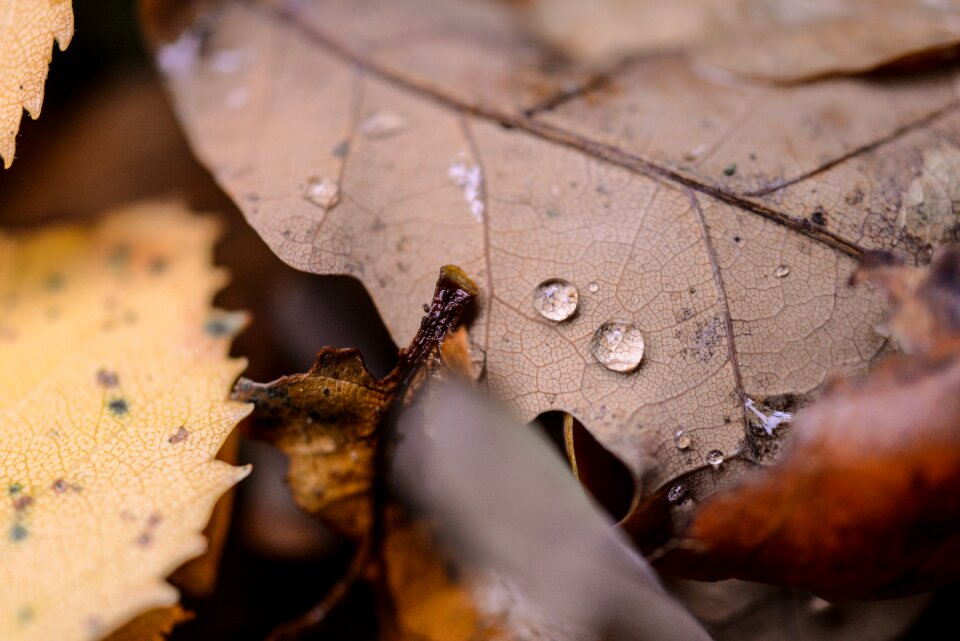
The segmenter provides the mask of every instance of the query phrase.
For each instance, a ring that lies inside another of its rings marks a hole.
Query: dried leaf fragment
[[[895,336],[913,349],[913,354],[889,358],[862,379],[834,379],[819,400],[799,413],[793,424],[793,441],[780,464],[738,487],[713,497],[698,510],[675,551],[666,553],[663,565],[702,578],[734,577],[806,587],[826,596],[845,599],[888,597],[935,589],[960,578],[960,536],[954,527],[960,515],[960,431],[960,288],[960,249],[943,250],[927,270],[893,265],[889,259],[867,261],[855,279],[873,283],[888,293],[895,308],[890,321]]]
[[[210,334],[205,325],[220,313],[210,308],[212,294],[224,284],[225,274],[210,267],[211,246],[218,233],[212,219],[193,217],[178,205],[144,204],[111,213],[92,229],[62,227],[0,238],[0,515],[0,638],[16,641],[43,640],[77,641],[103,637],[144,611],[176,604],[177,591],[163,580],[183,562],[203,552],[207,543],[200,534],[218,498],[250,470],[213,460],[230,431],[252,408],[225,398],[244,361],[226,358],[231,333]],[[176,442],[170,439],[182,430],[189,436]]]
[[[445,266],[441,272],[432,305],[411,345],[401,352],[398,364],[390,374],[379,380],[366,369],[361,354],[355,349],[322,348],[309,372],[283,377],[265,385],[241,378],[234,391],[235,399],[254,402],[255,412],[251,429],[252,435],[272,443],[290,456],[288,479],[296,501],[306,512],[317,516],[338,531],[354,539],[365,538],[373,521],[372,488],[381,421],[398,397],[403,400],[439,365],[444,338],[457,324],[463,311],[478,293],[477,287],[457,266]]]
[[[61,50],[66,49],[73,35],[73,14],[70,0],[1,0],[0,5],[0,155],[3,159],[5,168],[9,168],[14,158],[15,140],[24,108],[34,120],[40,115],[48,66],[52,58],[52,46],[55,38]]]
[[[392,601],[391,619],[386,622],[396,639],[433,638],[437,629],[448,635],[452,627],[468,633],[477,625],[469,599],[459,585],[445,577],[442,560],[429,546],[429,528],[408,519],[377,487],[377,474],[384,467],[384,437],[390,423],[428,378],[439,374],[445,365],[466,378],[472,371],[465,334],[461,329],[449,345],[445,340],[478,292],[477,286],[455,265],[442,268],[432,303],[409,347],[400,353],[399,362],[391,373],[379,380],[368,372],[357,349],[322,348],[311,370],[262,385],[242,378],[235,387],[234,398],[254,402],[255,411],[251,434],[277,446],[289,456],[288,482],[300,507],[359,544],[350,572],[327,598],[304,616],[281,627],[273,638],[295,636],[299,629],[320,624],[336,591],[342,594],[348,583],[376,568]]]

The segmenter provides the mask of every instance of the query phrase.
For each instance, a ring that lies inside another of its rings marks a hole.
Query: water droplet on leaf
[[[548,279],[536,287],[533,294],[533,307],[541,316],[554,321],[562,321],[571,317],[577,310],[579,297],[577,289],[572,283],[563,279]]]
[[[314,177],[308,179],[304,193],[304,198],[326,210],[332,209],[339,202],[340,190],[338,182],[328,178],[320,178]]]
[[[683,450],[688,449],[691,444],[691,438],[687,435],[683,429],[680,429],[675,432],[674,437],[674,442],[677,448]]]
[[[599,284],[596,282],[590,282],[587,287],[589,292],[594,293],[596,293],[599,289]]]
[[[680,484],[676,484],[669,489],[667,496],[667,498],[670,503],[676,505],[684,502],[688,498],[686,486]]]
[[[385,138],[396,134],[407,128],[408,122],[405,117],[395,112],[389,111],[378,111],[370,115],[360,123],[359,128],[360,132],[366,137],[372,139],[376,139]]]
[[[608,322],[600,326],[596,331],[593,338],[592,353],[599,363],[611,370],[619,372],[628,372],[635,369],[641,361],[644,351],[644,342],[641,332],[632,324],[621,322]]]
[[[790,268],[785,265],[779,265],[774,271],[774,276],[777,278],[782,278],[786,276],[790,273]]]
[[[715,468],[719,468],[719,466],[723,464],[724,460],[724,454],[719,450],[714,449],[709,451],[706,456],[705,459],[708,464]]]

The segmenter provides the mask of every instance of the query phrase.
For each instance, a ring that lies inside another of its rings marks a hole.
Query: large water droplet
[[[373,139],[379,139],[388,137],[398,133],[407,128],[408,124],[407,120],[401,115],[395,112],[389,111],[379,111],[371,114],[360,123],[359,127],[360,131],[365,137]]]
[[[683,429],[680,429],[675,432],[674,437],[674,442],[677,448],[683,450],[688,449],[691,444],[691,439],[689,435],[687,435]]]
[[[595,358],[608,369],[619,372],[628,372],[638,367],[644,352],[644,342],[641,332],[631,324],[623,322],[608,322],[600,326],[596,331],[593,338],[592,353]]]
[[[724,461],[724,457],[723,453],[719,450],[714,449],[708,452],[705,458],[706,462],[714,468],[718,468],[722,465]]]
[[[571,317],[577,309],[579,297],[577,289],[572,283],[563,279],[547,279],[535,288],[533,295],[533,305],[535,310],[545,318],[555,321],[562,321]]]
[[[333,179],[312,177],[307,181],[304,193],[304,197],[311,202],[321,207],[326,210],[333,208],[339,201],[340,193],[339,183]]]
[[[682,503],[688,498],[687,489],[683,484],[674,484],[668,492],[667,497],[668,502],[675,505]]]

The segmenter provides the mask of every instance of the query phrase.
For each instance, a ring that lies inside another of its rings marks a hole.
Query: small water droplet
[[[790,272],[789,266],[783,265],[778,265],[774,271],[774,276],[777,278],[782,278],[787,276]]]
[[[571,317],[577,311],[579,296],[577,289],[572,283],[563,279],[556,278],[546,280],[536,287],[533,294],[533,307],[541,316],[554,321],[562,321]]]
[[[592,293],[596,293],[599,289],[599,284],[596,282],[590,282],[587,287],[588,291]]]
[[[379,139],[389,137],[398,133],[404,130],[408,127],[408,122],[405,117],[395,112],[389,111],[379,111],[371,114],[360,123],[359,128],[360,132],[366,137],[372,139]]]
[[[687,489],[683,484],[676,484],[671,487],[667,495],[668,502],[675,505],[685,502],[688,498]]]
[[[684,159],[688,161],[693,161],[700,157],[706,150],[706,144],[700,144],[687,151],[684,155]]]
[[[714,449],[708,452],[705,458],[706,462],[714,468],[718,468],[722,465],[724,461],[724,457],[723,453],[719,450]]]
[[[326,210],[332,209],[339,202],[340,194],[339,183],[333,179],[312,177],[307,181],[304,193],[304,197],[311,202],[321,207]]]
[[[592,354],[601,364],[611,370],[619,372],[628,372],[635,369],[641,361],[644,351],[644,342],[641,332],[631,324],[623,322],[608,322],[600,326],[596,331],[593,338]]]
[[[818,615],[828,611],[834,607],[834,604],[820,597],[811,595],[807,603],[808,610],[813,614]]]
[[[674,442],[677,448],[683,450],[688,449],[691,444],[691,438],[687,435],[683,429],[680,429],[675,432],[674,437]]]

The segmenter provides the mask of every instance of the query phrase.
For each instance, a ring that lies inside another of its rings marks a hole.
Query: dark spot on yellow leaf
[[[21,625],[25,625],[29,623],[33,620],[35,613],[31,606],[22,606],[17,613],[17,622]]]
[[[18,482],[13,482],[8,487],[8,494],[12,496],[19,494],[23,488],[22,484]]]
[[[129,410],[128,404],[126,400],[122,398],[114,399],[109,402],[108,407],[111,413],[117,416],[125,415]]]
[[[149,266],[149,270],[154,274],[161,274],[165,272],[168,268],[168,264],[166,259],[162,257],[155,257],[150,261]]]
[[[53,273],[47,277],[43,287],[49,291],[58,291],[63,288],[65,281],[64,275],[60,273]]]
[[[28,508],[34,502],[34,498],[28,495],[24,495],[16,499],[13,504],[16,511],[20,512]]]
[[[97,371],[96,376],[97,383],[102,386],[107,388],[116,387],[118,384],[118,377],[116,373],[104,368],[102,368]]]
[[[189,436],[189,432],[185,428],[184,426],[180,426],[175,434],[171,435],[168,440],[169,443],[174,444],[179,443],[185,440]]]
[[[19,542],[25,539],[28,535],[28,530],[23,524],[19,523],[15,523],[9,530],[9,539],[14,542]]]
[[[111,268],[118,270],[122,270],[128,265],[130,257],[130,249],[125,245],[119,245],[113,249],[108,259]]]
[[[65,480],[61,478],[55,480],[52,484],[52,488],[55,493],[61,494],[67,491],[69,487]]]

